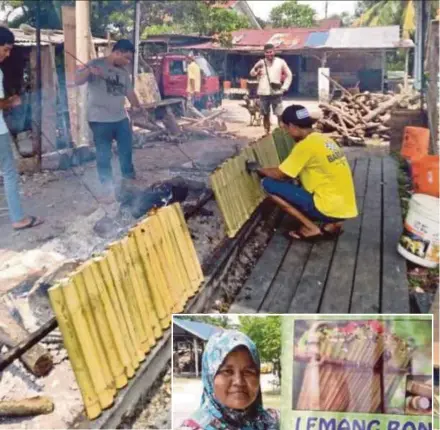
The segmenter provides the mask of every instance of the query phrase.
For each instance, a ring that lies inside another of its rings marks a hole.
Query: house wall
[[[330,68],[331,77],[336,80],[345,87],[355,87],[359,79],[358,73],[362,70],[381,70],[382,66],[382,57],[381,53],[351,53],[347,52],[343,53],[329,55],[326,66]],[[318,93],[318,69],[321,63],[319,59],[306,54],[303,56],[302,67],[299,77],[299,93],[304,96],[317,97]]]

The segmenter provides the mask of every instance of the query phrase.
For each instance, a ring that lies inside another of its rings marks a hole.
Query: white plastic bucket
[[[435,197],[423,194],[414,194],[410,200],[408,213],[404,225],[404,229],[397,248],[399,253],[408,260],[418,265],[430,268],[434,268],[438,266],[439,262],[439,199]]]

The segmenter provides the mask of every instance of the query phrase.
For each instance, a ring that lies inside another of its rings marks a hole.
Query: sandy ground
[[[177,428],[181,424],[183,420],[189,417],[199,406],[203,389],[201,379],[197,378],[192,379],[173,376],[172,381],[172,406],[173,428]],[[263,402],[264,406],[280,410],[281,402],[279,389],[275,388],[275,384],[278,378],[271,374],[263,374],[261,377],[261,385],[263,396]]]

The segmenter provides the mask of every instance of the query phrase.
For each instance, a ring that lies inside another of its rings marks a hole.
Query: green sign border
[[[428,320],[432,322],[433,318],[432,314],[408,315],[379,315],[375,314],[371,315],[322,315],[318,314],[308,315],[283,315],[282,322],[282,355],[281,359],[282,371],[281,398],[283,399],[281,407],[281,430],[303,430],[307,427],[296,429],[292,426],[298,417],[308,417],[345,418],[349,420],[356,419],[380,419],[383,424],[380,428],[386,429],[385,422],[390,420],[399,421],[403,420],[408,421],[409,416],[399,415],[369,414],[357,413],[339,413],[312,411],[295,411],[290,408],[293,403],[292,393],[293,379],[292,350],[292,340],[294,337],[294,326],[295,320],[344,320],[357,321],[366,320],[391,321],[396,319],[403,320]],[[420,422],[427,424],[432,423],[432,417],[412,417],[411,419],[415,424]],[[433,428],[439,429],[439,419],[436,417]],[[318,430],[318,426],[313,429]]]

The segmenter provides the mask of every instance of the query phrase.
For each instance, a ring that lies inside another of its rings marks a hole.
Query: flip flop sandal
[[[295,232],[288,232],[287,234],[290,239],[304,241],[302,242],[307,242],[314,243],[320,241],[325,240],[325,236],[322,232],[311,236],[304,236],[301,232],[297,231]],[[295,234],[296,236],[292,235]]]
[[[14,230],[19,231],[19,230],[23,230],[35,227],[40,225],[43,224],[44,221],[34,216],[30,216],[30,222],[27,224],[21,227],[14,227]]]

